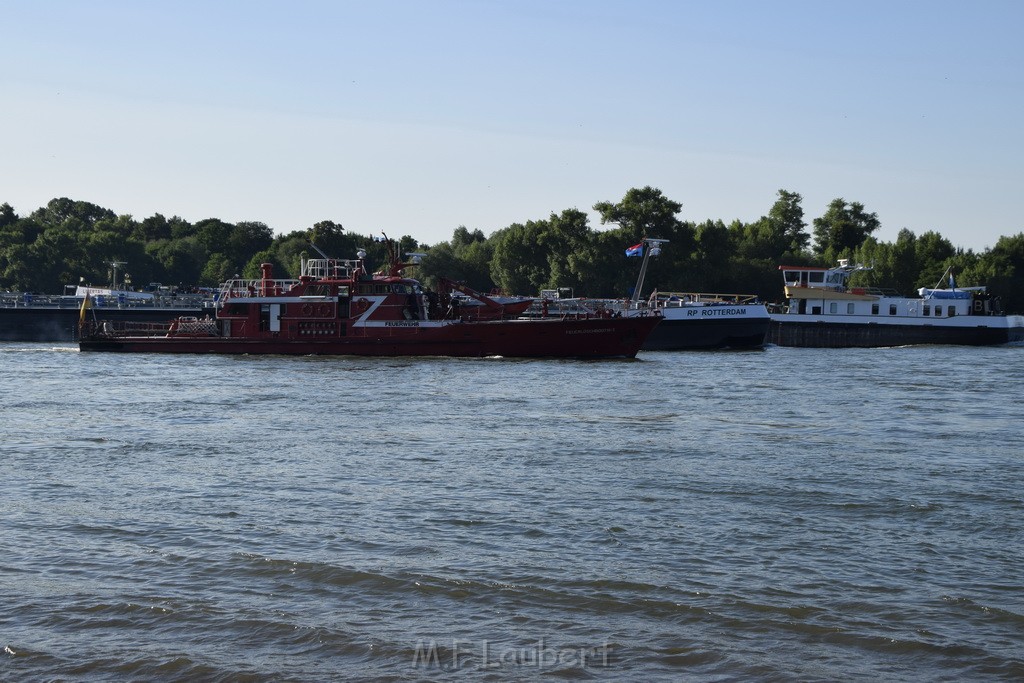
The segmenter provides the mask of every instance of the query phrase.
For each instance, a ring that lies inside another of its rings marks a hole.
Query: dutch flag
[[[625,255],[628,257],[639,256],[643,256],[643,251],[644,243],[642,242],[638,244],[628,248],[625,251]]]

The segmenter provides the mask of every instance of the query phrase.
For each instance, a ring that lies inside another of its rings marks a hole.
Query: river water
[[[0,520],[0,680],[101,680],[321,681],[330,680],[530,680],[543,673],[557,680],[963,681],[1024,679],[1024,361],[1023,348],[791,349],[709,353],[642,353],[637,360],[604,362],[423,359],[131,356],[79,353],[72,345],[0,343]]]

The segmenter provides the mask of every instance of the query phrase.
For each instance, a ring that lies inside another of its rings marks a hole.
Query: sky
[[[408,235],[427,245],[448,240],[459,226],[485,233],[575,208],[589,213],[593,229],[602,229],[594,203],[621,200],[630,188],[653,186],[681,205],[680,220],[753,221],[768,213],[780,189],[800,194],[808,228],[834,198],[861,203],[880,218],[879,240],[893,241],[900,230],[937,231],[960,247],[982,250],[1024,230],[1024,214],[1017,203],[1024,188],[1024,1],[812,0],[373,0],[201,0],[0,0],[0,199],[25,216],[57,196],[90,202],[140,220],[158,213],[190,220],[261,221],[283,234],[329,219],[360,234]]]

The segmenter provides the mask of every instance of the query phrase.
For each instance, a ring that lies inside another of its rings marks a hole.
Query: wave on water
[[[0,370],[10,391],[0,425],[0,504],[5,542],[0,564],[1,679],[18,681],[98,679],[247,681],[372,680],[535,680],[539,674],[568,679],[874,681],[1024,679],[1020,557],[1024,432],[1019,390],[1024,374],[1016,349],[920,348],[839,351],[771,347],[757,354],[644,354],[643,364],[496,360],[128,356],[68,353],[72,346],[2,344]]]

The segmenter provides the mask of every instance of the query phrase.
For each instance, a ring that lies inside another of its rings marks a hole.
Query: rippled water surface
[[[770,349],[747,353],[644,353],[635,361],[596,362],[488,360],[118,356],[78,353],[73,347],[0,343],[0,544],[0,680],[432,680],[452,673],[465,680],[526,680],[541,674],[569,680],[1019,680],[1024,678],[1024,400],[1024,349],[933,347],[863,350]]]

